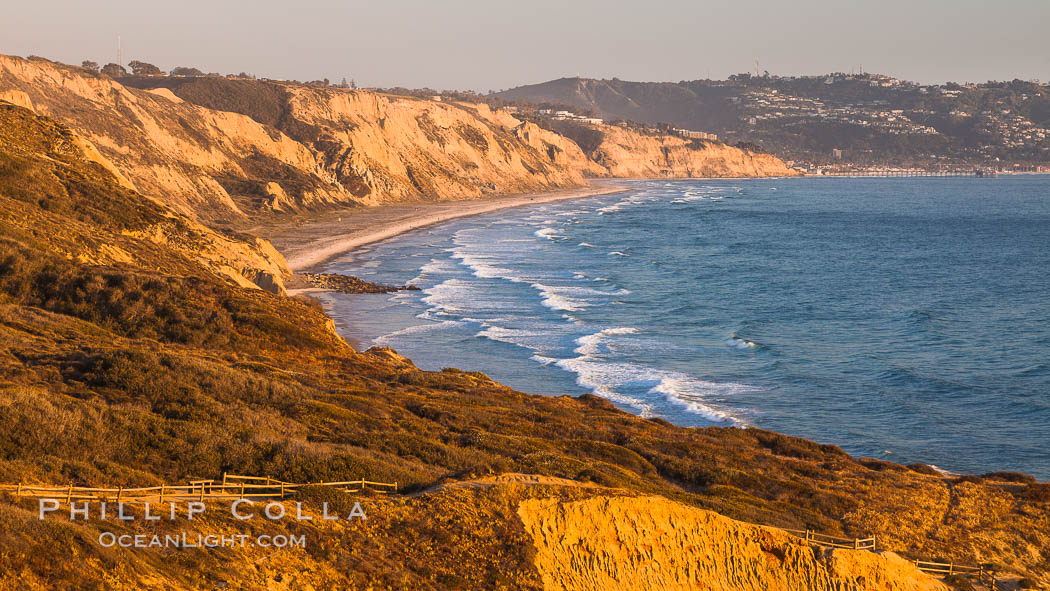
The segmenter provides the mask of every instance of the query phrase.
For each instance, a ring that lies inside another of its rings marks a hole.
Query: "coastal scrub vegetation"
[[[517,392],[478,373],[452,369],[426,373],[389,348],[357,352],[337,336],[321,309],[302,300],[234,286],[170,247],[133,233],[161,217],[179,219],[152,201],[117,185],[107,172],[75,150],[68,129],[19,107],[0,106],[0,426],[0,482],[138,486],[220,477],[223,472],[264,475],[295,482],[365,478],[399,483],[406,493],[514,471],[616,488],[623,494],[656,494],[746,521],[853,536],[878,535],[880,548],[967,563],[986,562],[1043,577],[1050,569],[1050,494],[1045,484],[1002,472],[973,479],[949,478],[922,468],[852,458],[838,448],[759,429],[685,428],[624,413],[597,396],[537,396]],[[361,527],[378,534],[363,541],[352,528],[309,548],[311,567],[353,573],[355,584],[422,588],[535,588],[535,574],[511,500],[449,491],[424,508],[411,495],[382,501],[389,512]],[[105,565],[135,565],[92,543],[89,526],[33,522],[24,501],[0,497],[0,521],[19,525],[4,529],[0,572],[25,572],[45,581],[55,563],[86,559],[100,578],[91,585],[104,589]],[[238,566],[221,553],[194,566],[215,580]],[[302,566],[303,555],[296,554],[281,564]],[[408,534],[421,543],[393,543]],[[168,568],[159,554],[151,568]]]

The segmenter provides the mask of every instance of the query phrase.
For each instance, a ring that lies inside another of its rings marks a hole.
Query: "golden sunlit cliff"
[[[653,136],[611,126],[599,126],[606,139],[599,150],[590,154],[569,138],[481,103],[444,102],[375,92],[257,80],[213,78],[129,78],[118,81],[90,71],[45,60],[0,56],[0,98],[64,123],[85,139],[96,159],[127,186],[159,200],[187,216],[208,223],[238,224],[261,215],[347,205],[374,205],[406,201],[463,199],[580,186],[586,177],[711,176],[765,176],[794,174],[777,158],[715,143],[690,142],[671,136]]]
[[[571,142],[543,130],[531,130],[524,141],[516,128],[506,128],[476,108],[373,93],[248,81],[202,80],[201,84],[224,84],[255,118],[233,111],[239,105],[224,105],[228,110],[207,108],[179,98],[166,89],[142,90],[125,86],[105,76],[46,61],[0,56],[0,97],[67,124],[97,148],[102,163],[120,173],[135,188],[198,220],[236,222],[261,213],[294,211],[323,205],[376,204],[402,200],[474,198],[487,194],[525,192],[579,185],[583,177],[563,153],[572,148]]]

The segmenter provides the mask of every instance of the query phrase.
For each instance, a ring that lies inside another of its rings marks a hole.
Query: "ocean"
[[[386,284],[414,284],[423,290],[374,295],[321,294],[342,335],[361,346],[391,346],[425,369],[479,370],[518,390],[551,395],[594,393],[630,412],[688,426],[754,426],[835,444],[851,453],[905,463],[924,462],[958,474],[1017,469],[1050,480],[1050,176],[1010,176],[997,178],[821,178],[749,180],[627,181],[625,193],[524,207],[455,220],[362,248],[329,264],[327,270]]]

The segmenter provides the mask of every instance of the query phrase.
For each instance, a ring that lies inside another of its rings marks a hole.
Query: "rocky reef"
[[[421,289],[413,285],[399,286],[382,285],[363,280],[357,277],[333,273],[302,273],[295,276],[310,285],[322,289],[350,294],[377,293],[388,293],[405,290],[416,291]]]

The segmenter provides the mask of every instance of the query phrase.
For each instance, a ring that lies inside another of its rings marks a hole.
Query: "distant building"
[[[704,132],[675,128],[672,130],[678,135],[685,138],[694,139],[699,139],[713,141],[718,141],[718,135],[709,133]]]

